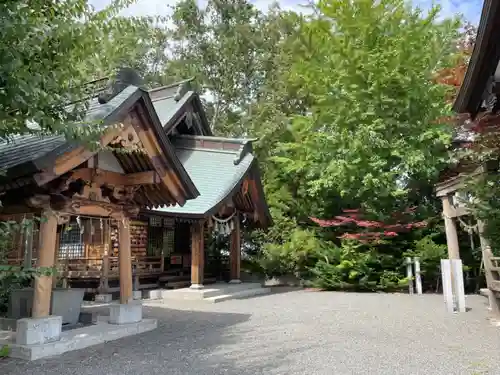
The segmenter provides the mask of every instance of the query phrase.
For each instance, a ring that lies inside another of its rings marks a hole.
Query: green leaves
[[[372,206],[384,206],[386,199],[400,198],[407,186],[403,181],[414,176],[431,180],[447,159],[445,148],[451,136],[450,129],[434,124],[436,120],[447,114],[449,109],[445,102],[446,87],[432,81],[433,73],[452,63],[458,25],[455,21],[436,21],[436,10],[425,16],[407,6],[405,2],[397,0],[378,1],[368,0],[346,1],[322,0],[315,5],[316,14],[300,23],[298,42],[294,44],[291,67],[285,76],[288,86],[306,88],[310,102],[306,115],[292,116],[292,140],[280,140],[277,154],[274,158],[284,170],[297,172],[296,177],[304,178],[310,197],[321,195],[322,190],[337,190],[344,198],[361,200]]]
[[[81,121],[86,108],[84,102],[69,109],[68,104],[85,98],[86,94],[83,84],[93,79],[100,78],[113,72],[120,65],[132,65],[143,52],[145,41],[151,40],[152,20],[147,18],[129,18],[119,17],[117,13],[134,1],[126,0],[117,0],[100,11],[94,11],[85,0],[41,1],[29,1],[13,0],[0,4],[0,20],[2,24],[0,35],[3,42],[0,49],[0,138],[8,138],[15,134],[63,134],[69,137],[89,138],[92,134],[81,134],[81,127],[72,125]],[[28,126],[28,122],[37,124],[38,128]],[[94,132],[100,132],[98,127]]]

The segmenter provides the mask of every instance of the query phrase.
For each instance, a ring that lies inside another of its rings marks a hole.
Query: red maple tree
[[[412,207],[399,214],[394,214],[393,218],[397,220],[395,223],[390,224],[379,221],[362,219],[362,215],[358,209],[343,210],[343,215],[336,216],[332,219],[325,220],[313,217],[310,217],[311,220],[322,227],[338,227],[352,225],[370,230],[354,233],[347,232],[338,237],[342,239],[353,239],[362,242],[373,242],[379,241],[385,237],[389,238],[397,236],[400,232],[407,232],[415,228],[421,228],[427,226],[427,221],[409,222],[406,223],[401,221],[402,218],[415,211],[415,207]]]

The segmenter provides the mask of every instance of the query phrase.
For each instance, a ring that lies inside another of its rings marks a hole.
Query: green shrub
[[[365,291],[388,290],[396,290],[408,284],[407,281],[397,269],[388,270],[383,268],[383,264],[387,261],[387,255],[382,254],[378,254],[377,249],[372,247],[359,244],[352,241],[343,241],[340,247],[336,246],[331,246],[322,250],[318,255],[317,261],[314,266],[310,268],[311,276],[309,285],[328,290],[345,290],[347,289]]]
[[[315,263],[317,257],[317,253],[320,252],[324,245],[322,241],[318,239],[313,231],[300,229],[295,229],[291,234],[288,240],[281,244],[269,243],[264,245],[259,259],[259,263],[262,269],[267,276],[279,276],[291,274],[301,277],[307,272],[309,266]]]

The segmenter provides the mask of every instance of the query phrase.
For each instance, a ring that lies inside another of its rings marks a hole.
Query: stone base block
[[[164,291],[160,289],[157,289],[153,290],[145,291],[147,300],[148,299],[153,299],[151,300],[157,299],[161,299],[162,297],[162,291]]]
[[[34,345],[47,343],[60,340],[62,328],[62,316],[50,316],[42,318],[25,318],[17,320],[16,335],[16,344],[21,345]]]
[[[153,319],[144,319],[140,322],[126,325],[112,325],[105,321],[98,320],[95,325],[92,325],[62,332],[60,340],[40,345],[20,345],[16,344],[15,333],[6,331],[0,332],[0,348],[5,344],[10,350],[9,356],[15,358],[26,360],[36,360],[42,358],[58,355],[71,351],[86,348],[94,345],[101,344],[114,340],[153,330],[157,327],[157,321]]]
[[[136,323],[142,321],[142,303],[139,301],[132,301],[126,304],[114,304],[110,305],[110,311],[109,324],[123,324]]]
[[[190,288],[189,286],[190,289],[199,290],[203,289],[205,287],[201,284],[191,284]]]
[[[241,280],[237,279],[233,279],[229,281],[229,284],[241,284],[242,282]]]
[[[95,301],[97,302],[104,303],[108,303],[112,302],[112,294],[97,294],[95,297]]]
[[[133,299],[136,300],[141,300],[142,298],[142,291],[133,291]]]

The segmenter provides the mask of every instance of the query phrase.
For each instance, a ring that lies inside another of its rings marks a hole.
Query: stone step
[[[234,299],[241,299],[249,297],[267,294],[271,292],[271,288],[265,288],[261,287],[260,289],[254,288],[246,290],[241,290],[236,292],[225,294],[221,294],[210,297],[203,298],[203,301],[211,303],[216,303]]]
[[[257,289],[261,288],[263,286],[259,283],[242,283],[238,284],[222,283],[218,283],[208,288],[206,287],[201,291],[204,298],[208,298],[236,293],[242,291]]]

